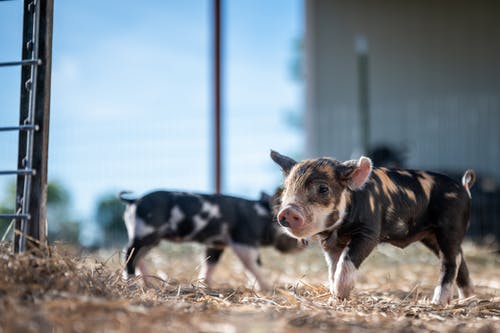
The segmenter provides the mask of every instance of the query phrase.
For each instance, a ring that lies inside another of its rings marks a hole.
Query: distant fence
[[[476,184],[477,188],[471,190],[472,198],[472,213],[470,226],[467,235],[471,238],[479,241],[493,239],[500,243],[500,190],[496,189],[492,191],[486,191],[481,188],[481,184]]]

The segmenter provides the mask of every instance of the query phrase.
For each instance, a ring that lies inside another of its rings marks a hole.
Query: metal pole
[[[33,223],[29,224],[27,231],[30,236],[38,240],[39,244],[30,244],[31,246],[47,247],[47,221],[46,217],[48,162],[49,130],[50,110],[51,76],[52,54],[53,19],[53,0],[40,0],[40,30],[39,57],[42,61],[42,66],[39,67],[38,78],[35,123],[40,127],[39,131],[34,132],[34,137],[35,147],[33,157],[33,169],[37,170],[37,175],[33,179],[29,212],[32,218]]]
[[[38,59],[29,59],[27,60],[16,61],[8,62],[4,62],[0,63],[0,67],[19,66],[33,65],[34,64],[40,65],[41,63],[42,62]]]
[[[38,80],[38,66],[32,65],[30,67],[30,77],[25,83],[25,89],[29,91],[28,106],[28,114],[23,124],[34,124],[36,109],[37,90]],[[32,38],[29,44],[32,52],[31,57],[38,60],[39,40],[40,8],[40,3],[31,2],[33,3],[28,5],[28,10],[32,12],[33,17],[32,22]],[[21,203],[22,208],[21,213],[24,214],[29,213],[31,194],[32,175],[28,174],[24,175],[23,190],[23,199]],[[23,160],[24,167],[31,170],[32,166],[34,143],[34,132],[26,132],[26,154]],[[21,226],[20,230],[22,235],[26,235],[39,239],[34,235],[29,235],[27,231],[28,221],[25,219],[21,219]],[[25,245],[26,237],[20,237],[19,252],[25,251]]]
[[[369,93],[369,66],[368,43],[364,36],[358,36],[356,40],[357,65],[358,75],[358,97],[360,122],[361,144],[361,148],[364,154],[368,153],[370,149],[370,116]]]
[[[34,21],[33,8],[29,1],[25,0],[23,7],[23,29],[22,52],[22,59],[32,59],[33,37],[33,29]],[[21,70],[20,103],[20,113],[19,124],[23,125],[29,114],[29,107],[30,91],[27,89],[26,84],[30,80],[31,70],[31,66],[23,66]],[[21,131],[20,130],[18,138],[18,169],[20,170],[25,169],[25,157],[27,153],[27,132]],[[16,211],[21,212],[23,208],[24,196],[24,175],[17,175],[16,198]],[[22,238],[20,234],[24,226],[24,221],[21,219],[17,219],[15,223],[14,244],[14,252],[22,252]]]
[[[214,10],[214,74],[214,115],[215,155],[215,192],[220,194],[222,185],[222,169],[221,134],[221,76],[221,49],[222,45],[221,34],[221,0],[214,0],[213,4]]]
[[[53,0],[40,0],[36,2],[25,0],[24,5],[23,36],[23,59],[41,59],[42,65],[23,66],[21,75],[20,125],[38,125],[39,131],[19,131],[18,169],[31,169],[36,170],[36,178],[29,175],[19,175],[17,179],[17,195],[16,212],[20,207],[22,214],[29,214],[31,218],[29,222],[23,219],[16,221],[16,230],[14,242],[15,251],[23,251],[25,247],[24,238],[19,236],[19,231],[29,237],[27,247],[45,247],[47,243],[46,210],[47,182],[48,138],[49,129],[52,38]]]
[[[21,125],[17,126],[12,126],[0,127],[0,132],[7,131],[22,131],[35,130],[39,130],[38,126],[34,125]]]

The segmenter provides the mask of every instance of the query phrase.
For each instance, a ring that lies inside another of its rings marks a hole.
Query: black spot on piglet
[[[258,266],[262,266],[262,263],[260,255],[257,257],[257,258],[256,262]]]

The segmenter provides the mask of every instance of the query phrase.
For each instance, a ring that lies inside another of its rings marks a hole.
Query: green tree
[[[79,224],[71,214],[71,197],[69,192],[60,181],[50,181],[47,186],[47,209],[48,231],[49,241],[60,240],[70,243],[78,243],[79,231]],[[16,195],[16,182],[12,180],[6,187],[5,196],[0,205],[0,211],[3,213],[13,213],[15,209]],[[2,236],[11,221],[1,221],[0,235]]]
[[[96,205],[95,218],[103,233],[103,242],[102,246],[107,247],[123,246],[127,241],[127,233],[123,218],[123,214],[125,206],[116,196],[115,194],[105,194],[99,198]]]
[[[78,244],[79,232],[79,223],[71,213],[72,209],[71,204],[71,196],[68,190],[59,181],[52,181],[48,183],[47,196],[47,208],[48,230],[49,241],[53,241],[58,240],[74,244]]]
[[[8,186],[6,186],[6,190],[3,192],[6,194],[4,198],[0,203],[0,213],[5,214],[10,214],[14,212],[15,206],[15,188],[13,190],[14,195],[11,195],[11,184],[8,184]],[[0,237],[3,237],[4,233],[5,233],[10,223],[10,220],[9,220],[4,219],[0,220]],[[15,186],[15,182],[14,185]]]
[[[303,38],[296,38],[292,41],[291,52],[291,57],[288,63],[288,72],[290,77],[298,86],[302,86],[304,82],[304,47]],[[300,135],[303,135],[305,128],[305,122],[303,104],[302,100],[303,96],[299,92],[298,97],[300,101],[296,106],[284,110],[283,115],[284,122],[286,123],[291,130],[293,130]],[[299,160],[304,153],[300,151],[297,151],[291,154]]]

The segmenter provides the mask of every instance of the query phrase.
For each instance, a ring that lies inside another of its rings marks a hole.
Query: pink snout
[[[277,218],[280,225],[284,227],[287,227],[293,229],[300,228],[304,226],[304,218],[298,209],[293,207],[294,206],[288,206],[284,208],[278,213],[278,214]]]

